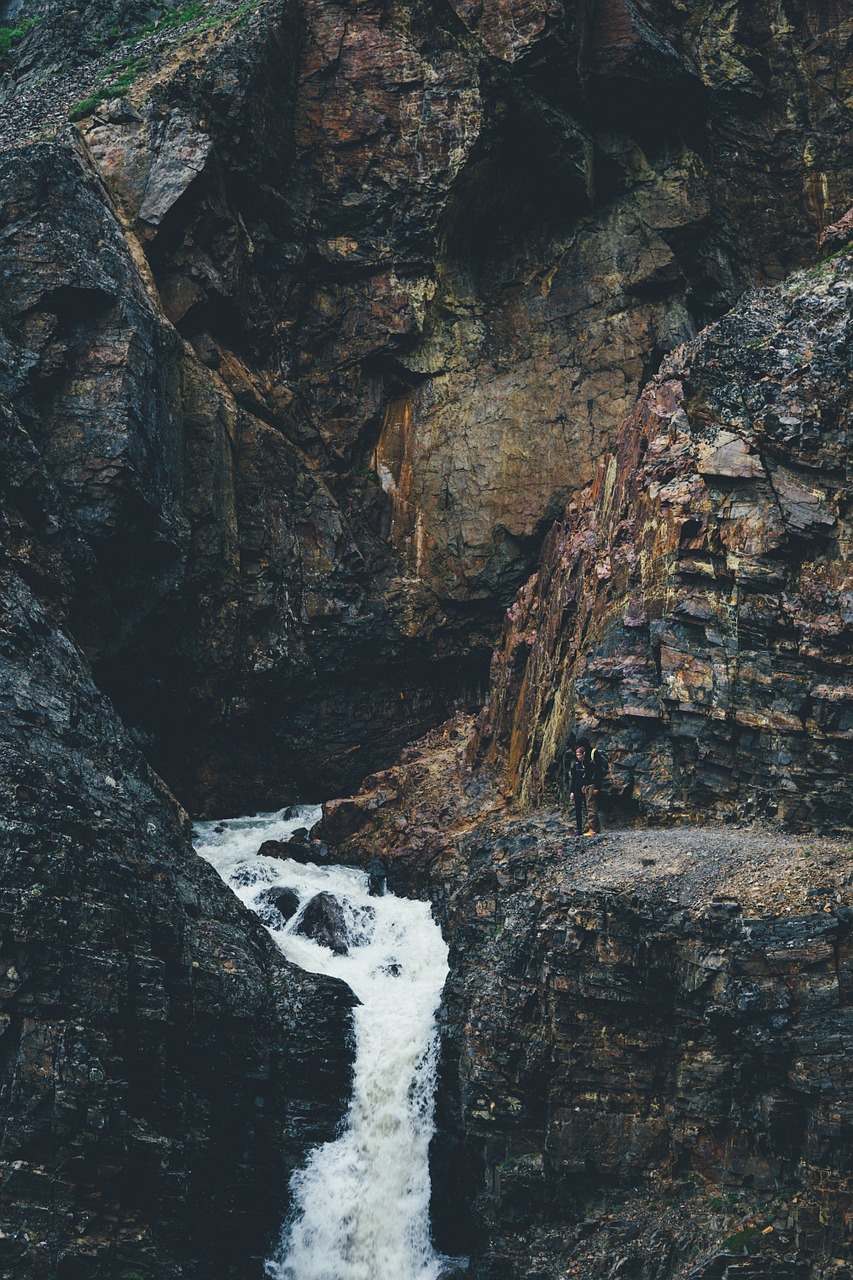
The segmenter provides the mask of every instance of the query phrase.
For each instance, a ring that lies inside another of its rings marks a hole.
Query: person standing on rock
[[[583,818],[586,793],[588,764],[587,755],[587,747],[582,743],[578,743],[575,748],[575,757],[570,767],[569,774],[569,801],[575,805],[576,835],[581,835],[583,831]]]
[[[586,792],[588,835],[600,833],[601,829],[599,815],[600,795],[603,789],[605,776],[608,768],[608,762],[604,753],[600,748],[591,746],[585,738],[582,742],[586,745],[588,758],[587,769],[588,778]]]
[[[576,822],[576,834],[594,835],[600,833],[599,806],[599,798],[607,766],[606,758],[601,750],[591,748],[588,739],[580,739],[575,749],[575,757],[570,770],[570,802],[574,802]],[[587,829],[583,831],[583,814],[586,805]]]

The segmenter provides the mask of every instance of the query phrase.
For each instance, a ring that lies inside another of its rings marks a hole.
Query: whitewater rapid
[[[305,806],[275,814],[196,825],[195,847],[250,909],[257,913],[286,957],[308,971],[336,976],[348,984],[361,1002],[354,1008],[355,1056],[352,1100],[339,1138],[314,1149],[291,1183],[292,1209],[274,1256],[265,1265],[270,1280],[438,1280],[450,1261],[433,1250],[429,1220],[430,1182],[428,1156],[432,1131],[438,1043],[436,1016],[448,967],[448,951],[427,903],[367,893],[367,874],[351,868],[311,865],[256,855],[263,840],[287,840],[298,827],[310,827],[320,818],[320,808]],[[344,907],[350,953],[341,956],[296,931],[306,904],[319,892],[331,893]],[[285,886],[300,898],[296,914],[287,923],[267,900],[267,891]]]

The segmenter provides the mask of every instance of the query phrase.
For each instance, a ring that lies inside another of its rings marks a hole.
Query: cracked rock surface
[[[370,780],[357,796],[325,805],[324,828],[336,859],[363,865],[381,850],[391,889],[430,898],[451,945],[451,974],[445,994],[438,1137],[434,1149],[434,1218],[440,1247],[472,1254],[471,1273],[480,1280],[625,1276],[674,1280],[789,1280],[800,1277],[840,1280],[851,1270],[849,1125],[853,1108],[848,1061],[853,945],[853,843],[850,836],[792,835],[778,827],[713,824],[662,828],[620,826],[612,802],[605,810],[605,834],[578,839],[565,807],[521,808],[499,776],[470,766],[473,723],[459,719],[412,748],[399,766]]]
[[[731,307],[744,288],[816,259],[820,237],[847,212],[852,186],[850,15],[827,3],[684,5],[655,0],[565,6],[533,0],[473,4],[194,0],[185,6],[102,0],[75,10],[55,0],[5,4],[11,37],[2,64],[2,322],[10,399],[88,543],[89,566],[64,567],[70,624],[104,687],[158,769],[193,810],[223,813],[348,790],[450,710],[479,705],[502,613],[532,570],[551,521],[590,480],[642,387],[667,354]],[[777,478],[793,519],[812,519],[793,477]]]
[[[853,703],[848,675],[853,606],[848,492],[850,463],[853,259],[844,251],[779,288],[749,295],[731,313],[667,361],[637,403],[592,485],[550,534],[539,569],[508,612],[503,641],[494,658],[492,694],[479,731],[482,755],[504,767],[510,785],[528,800],[541,796],[558,778],[564,745],[573,732],[606,740],[615,792],[646,814],[778,816],[791,825],[817,829],[850,824]]]

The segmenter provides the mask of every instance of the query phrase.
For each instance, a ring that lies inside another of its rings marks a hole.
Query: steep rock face
[[[101,682],[145,739],[150,757],[192,805],[235,809],[288,793],[343,790],[457,701],[476,698],[501,612],[532,567],[546,528],[567,497],[587,482],[642,385],[666,353],[728,307],[752,278],[774,277],[813,255],[819,233],[848,206],[851,183],[849,16],[830,4],[677,7],[666,3],[434,5],[230,4],[223,0],[150,14],[115,0],[77,10],[33,0],[25,12],[41,20],[14,40],[4,63],[5,144],[21,145],[75,108],[87,195],[51,205],[54,228],[82,218],[112,250],[111,283],[97,282],[92,250],[70,284],[62,236],[46,231],[38,285],[22,309],[14,299],[25,248],[14,220],[4,244],[11,269],[3,319],[12,328],[13,400],[28,425],[51,419],[50,469],[61,491],[114,530],[96,550],[96,587],[81,595],[75,627]],[[118,405],[125,452],[81,473],[82,440],[110,436]],[[14,191],[28,163],[44,171],[45,151],[26,146],[5,176]],[[34,209],[24,222],[33,245],[42,233]]]
[[[204,365],[163,315],[137,242],[125,239],[90,167],[71,151],[45,146],[8,154],[0,176],[7,224],[0,306],[6,338],[3,384],[18,416],[9,446],[24,456],[9,548],[54,616],[75,633],[103,686],[114,694],[157,762],[197,802],[215,786],[220,808],[259,805],[273,790],[303,791],[311,779],[312,757],[299,761],[296,748],[310,730],[313,702],[299,685],[300,713],[282,725],[283,708],[272,704],[283,683],[313,685],[316,664],[304,632],[325,634],[326,676],[346,690],[347,654],[363,642],[357,620],[367,611],[362,592],[348,622],[344,562],[363,562],[339,506],[309,458],[263,418],[264,408]],[[326,760],[383,721],[383,705],[390,705],[398,733],[417,729],[436,709],[416,687],[402,714],[395,706],[412,675],[391,664],[378,688],[364,691],[363,707],[345,726],[328,711],[329,735],[316,748]],[[261,703],[283,745],[269,756],[241,732],[242,717]],[[198,760],[214,780],[198,780]],[[200,744],[183,760],[188,738]]]
[[[825,178],[807,177],[802,191],[760,215],[767,167],[782,177],[779,125],[796,117],[809,134],[829,86],[809,54],[789,81],[804,32],[831,29],[840,54],[850,40],[850,26],[804,8],[783,33],[766,10],[737,12],[730,29],[709,6],[686,13],[667,5],[629,6],[617,1],[565,11],[555,4],[454,5],[485,60],[482,80],[485,109],[481,134],[454,193],[423,339],[400,363],[427,379],[388,407],[374,457],[381,481],[391,498],[391,536],[420,574],[440,582],[442,596],[461,602],[508,594],[560,494],[585,484],[639,388],[664,354],[733,301],[749,276],[780,275],[791,264],[812,191],[825,192]],[[833,104],[831,131],[846,138],[850,126],[843,105]],[[835,202],[847,200],[843,178]],[[821,147],[827,171],[835,164]]]
[[[308,304],[287,260],[301,256],[298,225],[284,228],[281,187],[291,147],[294,10],[274,5],[235,36],[227,4],[222,25],[194,37],[191,58],[167,46],[138,113],[128,102],[112,98],[83,129],[86,137],[19,150],[5,156],[4,308],[11,398],[44,459],[70,509],[52,516],[81,523],[78,507],[93,504],[100,514],[82,521],[90,550],[87,580],[65,573],[76,606],[67,618],[104,686],[142,737],[150,756],[194,806],[236,810],[323,784],[341,787],[365,768],[350,758],[363,743],[369,765],[478,686],[463,657],[440,658],[425,685],[415,666],[428,657],[430,633],[417,637],[426,591],[417,583],[404,584],[361,513],[373,485],[352,470],[315,423],[327,415],[288,384],[288,361],[314,361],[289,341],[288,296],[300,316]],[[334,491],[343,468],[352,482],[351,511]],[[384,342],[388,313],[379,306],[373,322],[374,342]],[[440,171],[447,158],[423,130],[422,140]],[[47,209],[51,222],[35,260],[30,252]],[[53,9],[34,32],[47,48]],[[410,308],[398,288],[392,307]],[[117,398],[113,383],[124,380],[128,394]],[[285,215],[299,224],[307,215],[297,209]],[[59,420],[66,448],[56,449]],[[146,474],[160,465],[159,486]]]
[[[853,596],[848,503],[851,396],[851,256],[844,253],[778,289],[749,296],[738,308],[665,364],[633,410],[592,485],[549,536],[541,566],[509,612],[502,646],[494,658],[492,698],[480,730],[479,751],[506,770],[509,783],[528,802],[555,780],[569,732],[590,731],[607,742],[615,792],[650,814],[778,815],[794,825],[849,823],[853,708],[848,674]]]
[[[563,1274],[593,1277],[617,1275],[718,1277],[844,1276],[852,1265],[848,1213],[852,1179],[846,1135],[852,1108],[843,1036],[850,1023],[851,908],[759,919],[732,899],[723,870],[720,899],[699,910],[672,900],[654,902],[654,888],[642,874],[631,888],[598,892],[561,885],[567,848],[521,830],[482,862],[449,906],[448,928],[455,950],[454,979],[447,994],[447,1031],[459,1086],[457,1120],[469,1166],[468,1200],[485,1237],[473,1274],[483,1278]],[[619,852],[622,881],[634,878],[628,837]]]
[[[0,182],[3,234],[0,318],[4,331],[2,385],[8,399],[17,406],[18,428],[7,423],[7,447],[32,460],[16,485],[15,532],[8,547],[34,585],[43,591],[57,619],[71,625],[96,657],[103,646],[119,644],[175,585],[190,531],[180,506],[184,460],[181,412],[180,340],[157,313],[94,175],[74,153],[46,145],[3,155]],[[54,575],[37,567],[36,541],[57,565]],[[26,476],[39,495],[25,492]]]
[[[2,1127],[0,1273],[17,1277],[138,1277],[256,1275],[286,1211],[287,1177],[310,1146],[331,1136],[345,1106],[350,1062],[347,1026],[351,995],[340,983],[305,975],[283,961],[263,929],[190,849],[186,817],[144,762],[92,681],[78,650],[58,629],[5,560],[0,572],[0,704],[2,711],[0,858],[0,1001]]]
[[[472,1254],[471,1273],[480,1280],[529,1280],[564,1275],[594,1280],[617,1276],[654,1280],[842,1280],[852,1266],[849,1209],[853,1187],[848,1138],[852,1101],[845,1040],[850,1027],[853,851],[849,837],[788,836],[762,827],[625,828],[588,842],[574,837],[570,815],[544,806],[524,812],[468,760],[471,725],[461,721],[436,731],[399,766],[371,780],[357,797],[325,805],[324,824],[336,858],[363,864],[381,852],[391,888],[431,898],[451,946],[451,975],[445,991],[438,1136],[434,1146],[434,1221],[440,1248]]]

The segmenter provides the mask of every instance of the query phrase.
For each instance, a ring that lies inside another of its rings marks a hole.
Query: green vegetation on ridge
[[[241,25],[258,6],[258,0],[249,0],[226,12],[209,13],[208,0],[190,0],[190,3],[179,9],[170,9],[159,18],[143,25],[125,43],[125,47],[133,47],[148,39],[182,28],[188,28],[178,40],[179,44],[204,31],[226,24]],[[78,121],[91,114],[102,102],[125,95],[137,80],[140,74],[151,65],[150,55],[137,56],[132,53],[100,73],[98,80],[104,83],[70,109],[68,119]],[[115,34],[117,28],[111,28],[111,35]]]
[[[13,43],[20,39],[30,30],[42,21],[40,17],[22,20],[16,27],[0,26],[0,61],[7,55]]]

